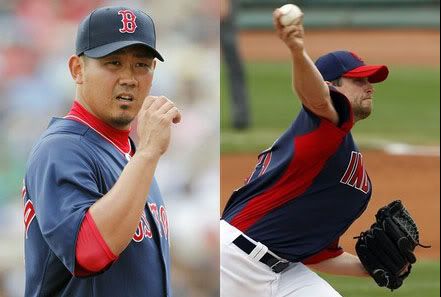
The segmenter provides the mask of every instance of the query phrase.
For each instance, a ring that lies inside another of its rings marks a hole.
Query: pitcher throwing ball
[[[26,296],[103,296],[134,296],[157,297],[171,296],[170,283],[169,232],[166,209],[154,176],[155,169],[161,156],[168,148],[172,123],[180,122],[180,113],[174,104],[166,98],[149,96],[157,59],[164,60],[156,49],[156,34],[152,18],[144,12],[124,7],[105,7],[93,11],[79,25],[76,43],[76,53],[68,59],[69,69],[76,87],[76,96],[70,112],[63,118],[54,118],[33,148],[27,165],[23,191],[25,234]],[[137,149],[129,136],[130,126],[138,114],[137,132],[139,139]]]
[[[364,166],[363,158],[351,134],[352,125],[368,117],[372,111],[374,95],[373,84],[384,81],[388,75],[388,68],[383,65],[375,66],[367,65],[355,54],[348,51],[336,51],[323,55],[314,64],[306,52],[302,15],[296,21],[285,26],[280,23],[282,12],[277,8],[273,14],[274,27],[278,36],[290,50],[293,68],[293,86],[302,104],[302,109],[286,132],[280,136],[274,144],[258,156],[258,163],[244,185],[232,194],[224,210],[221,220],[221,297],[280,297],[284,296],[309,297],[333,297],[342,296],[311,269],[333,274],[356,276],[370,276],[372,271],[368,271],[358,256],[345,252],[339,244],[339,238],[366,209],[372,193],[372,184]],[[399,277],[404,279],[410,271],[409,261],[404,258],[402,270],[397,272]],[[399,254],[399,249],[391,244],[391,252]],[[391,289],[391,283],[378,283]],[[389,279],[389,274],[381,274],[384,280]]]

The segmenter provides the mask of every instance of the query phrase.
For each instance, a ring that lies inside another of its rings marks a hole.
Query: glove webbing
[[[429,248],[432,246],[420,244],[419,239],[419,233],[418,228],[416,224],[411,216],[400,200],[396,200],[392,202],[387,206],[383,208],[378,212],[376,216],[377,222],[381,222],[389,215],[392,219],[404,233],[408,235],[409,239],[413,241],[416,246],[420,246],[424,248]]]

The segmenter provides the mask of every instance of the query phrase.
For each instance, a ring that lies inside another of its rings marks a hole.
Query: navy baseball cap
[[[98,58],[103,57],[113,52],[132,45],[142,45],[152,52],[153,56],[163,62],[163,58],[156,49],[156,36],[154,23],[151,17],[142,11],[137,9],[132,9],[125,7],[102,7],[93,11],[83,19],[78,28],[76,43],[76,55],[85,55],[92,58]]]
[[[346,51],[334,51],[318,58],[315,64],[325,81],[332,81],[340,77],[361,78],[367,77],[369,82],[374,83],[382,82],[387,78],[389,71],[386,65],[366,65],[361,58],[352,52]]]

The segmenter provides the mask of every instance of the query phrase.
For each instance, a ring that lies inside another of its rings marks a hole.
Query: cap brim
[[[147,44],[139,41],[120,41],[108,44],[107,44],[88,50],[87,49],[84,53],[87,57],[94,58],[101,58],[110,54],[118,50],[134,45],[142,45],[149,49],[153,54],[155,58],[159,58],[158,59],[163,62],[164,60],[162,56],[160,55],[158,51]]]
[[[364,66],[361,66],[354,69],[344,74],[343,77],[358,78],[362,78],[367,77],[369,82],[372,83],[376,83],[384,81],[388,76],[389,72],[387,66],[383,65],[368,65]]]

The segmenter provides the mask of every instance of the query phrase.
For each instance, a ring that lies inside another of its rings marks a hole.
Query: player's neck
[[[71,119],[86,125],[88,126],[100,134],[105,138],[109,140],[121,150],[125,153],[127,153],[131,151],[129,139],[130,130],[121,130],[113,127],[100,119],[91,113],[83,106],[79,100],[75,100],[73,105],[67,116],[65,118]]]

